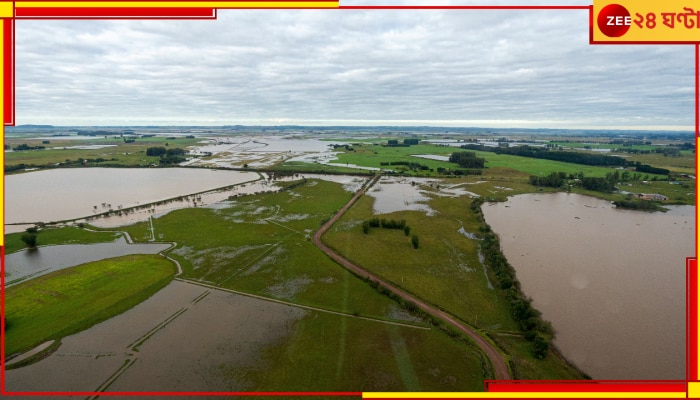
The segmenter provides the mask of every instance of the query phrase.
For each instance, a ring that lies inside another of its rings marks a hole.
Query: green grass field
[[[6,325],[5,348],[6,354],[10,355],[28,350],[48,340],[61,338],[88,328],[93,325],[126,311],[147,298],[170,282],[175,272],[174,263],[162,257],[153,255],[132,255],[90,263],[58,271],[17,285],[6,289],[5,308]]]
[[[442,332],[434,330],[429,331],[376,323],[350,318],[339,319],[331,316],[316,314],[303,318],[296,324],[294,332],[285,342],[270,349],[265,353],[263,366],[253,371],[229,371],[237,379],[242,374],[253,380],[259,391],[280,388],[286,391],[307,391],[311,388],[316,391],[483,391],[483,381],[486,377],[480,356],[474,348],[449,337]],[[319,341],[319,335],[325,339]]]
[[[51,228],[41,229],[37,235],[38,246],[65,244],[84,244],[110,242],[118,238],[121,234],[110,232],[91,232],[75,227],[64,227],[62,228]],[[27,247],[21,240],[22,233],[11,233],[4,236],[5,254],[9,254]]]
[[[388,162],[405,161],[419,163],[435,170],[439,167],[453,169],[459,168],[456,164],[445,161],[437,161],[417,157],[413,155],[437,155],[448,156],[455,152],[472,150],[464,150],[453,147],[424,144],[407,147],[388,147],[370,144],[354,147],[355,151],[347,151],[339,155],[339,163],[348,163],[363,166],[390,169],[397,169],[397,166],[382,166],[381,162]],[[476,156],[486,159],[486,168],[482,173],[487,176],[492,168],[509,168],[513,170],[533,175],[547,175],[552,172],[559,172],[574,173],[583,172],[586,176],[601,177],[614,169],[567,163],[556,161],[499,154],[488,152],[476,151]],[[406,171],[409,175],[422,176],[436,176],[436,172],[424,171],[412,172]]]

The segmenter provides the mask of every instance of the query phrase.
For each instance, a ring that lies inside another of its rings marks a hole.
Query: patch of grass
[[[341,317],[318,313],[313,313],[296,323],[293,334],[282,343],[269,349],[264,355],[264,366],[247,374],[253,383],[254,390],[267,390],[271,388],[289,391],[304,391],[310,388],[317,391],[483,391],[484,369],[479,354],[471,347],[451,338],[439,330],[423,330],[389,325],[346,317]],[[230,371],[232,375],[241,371]]]
[[[109,242],[113,241],[120,236],[120,234],[111,232],[92,232],[81,229],[77,227],[64,227],[60,228],[50,228],[42,229],[38,232],[37,237],[39,246],[65,244],[83,244]],[[5,235],[5,253],[9,254],[27,247],[20,239],[23,233],[19,233],[11,233]]]
[[[170,282],[175,272],[175,265],[163,257],[152,255],[132,255],[89,263],[55,272],[17,285],[6,289],[6,320],[8,324],[5,340],[6,354],[10,355],[28,350],[48,340],[61,338],[86,329],[93,325],[126,311],[152,295]]]
[[[511,365],[514,375],[514,379],[557,380],[572,380],[591,379],[586,375],[577,369],[561,357],[557,352],[550,350],[549,354],[543,359],[539,359],[532,357],[532,343],[527,341],[520,335],[504,334],[491,334],[491,339],[511,356]]]

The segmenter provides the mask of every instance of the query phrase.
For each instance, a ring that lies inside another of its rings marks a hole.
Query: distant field
[[[95,159],[102,158],[107,161],[99,163],[89,163],[88,166],[92,166],[104,164],[130,166],[147,166],[153,163],[158,163],[159,157],[145,155],[147,147],[164,146],[167,142],[167,148],[184,148],[197,143],[203,139],[192,139],[180,138],[173,140],[168,140],[164,137],[153,137],[138,139],[132,143],[126,143],[121,139],[110,136],[106,139],[63,140],[59,137],[49,139],[50,144],[43,144],[41,139],[7,138],[4,143],[14,148],[22,143],[31,146],[46,146],[44,150],[30,150],[5,152],[5,165],[10,166],[21,164],[34,165],[42,165],[63,163],[67,160],[75,161],[79,159]],[[54,147],[87,146],[90,145],[114,145],[116,146],[97,149],[54,149]]]
[[[39,277],[6,289],[5,312],[7,326],[5,341],[5,350],[8,355],[28,350],[50,339],[57,339],[78,332],[121,313],[141,302],[170,282],[176,270],[172,262],[162,257],[153,255],[132,255],[85,264]]]

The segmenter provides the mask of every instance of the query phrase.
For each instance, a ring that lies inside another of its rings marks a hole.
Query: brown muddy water
[[[5,210],[5,223],[38,222],[47,222],[84,217],[108,211],[166,199],[188,194],[201,192],[221,187],[257,180],[260,176],[255,172],[218,171],[203,169],[169,168],[163,169],[93,168],[47,170],[7,176],[5,180],[6,187]],[[6,233],[12,232],[10,226],[6,226]]]
[[[554,327],[557,333],[555,343],[564,356],[595,379],[685,379],[685,285],[686,257],[695,257],[695,206],[671,206],[667,213],[650,213],[617,209],[609,202],[582,195],[558,193],[557,194],[512,196],[506,203],[485,204],[482,208],[487,222],[500,237],[504,254],[515,269],[525,294],[533,299],[533,304]]]
[[[261,300],[178,281],[174,282],[131,310],[80,333],[62,339],[62,345],[56,352],[38,363],[6,372],[6,391],[237,391],[250,390],[253,384],[245,373],[258,373],[266,368],[263,352],[291,333],[294,323],[310,312],[303,309]]]

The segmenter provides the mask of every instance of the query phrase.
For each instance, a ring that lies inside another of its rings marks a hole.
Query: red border
[[[14,35],[15,19],[216,19],[217,9],[205,8],[66,8],[51,7],[47,8],[15,8],[15,18],[4,19],[4,78],[5,89],[3,95],[5,100],[3,113],[5,125],[15,125],[15,94]],[[676,393],[687,391],[687,382],[679,381],[494,381],[486,380],[485,389],[490,392],[639,392],[650,392]],[[414,10],[441,9],[475,10],[589,10],[589,44],[679,44],[686,45],[695,44],[695,98],[696,136],[700,135],[700,82],[700,42],[593,42],[593,6],[414,6],[339,6],[338,9],[359,10],[380,9]],[[31,395],[42,396],[65,395],[100,396],[289,396],[362,396],[362,392],[5,392],[5,368],[4,317],[1,321],[3,339],[0,348],[2,369],[1,395]],[[698,381],[698,279],[697,262],[696,258],[687,258],[686,311],[687,350],[686,359],[687,381]],[[4,316],[5,296],[4,286],[5,280],[4,246],[0,250],[1,260],[0,282],[2,289],[0,304],[0,314]],[[261,9],[286,9],[282,7]],[[696,231],[698,217],[696,209]],[[154,1],[173,2],[168,0]]]
[[[158,8],[154,7],[134,8],[108,7],[63,8],[57,7],[39,7],[35,8],[21,8],[15,9],[15,18],[18,19],[216,19],[216,9],[208,8]]]
[[[686,378],[689,382],[698,380],[698,291],[697,284],[698,280],[697,259],[687,259],[687,266],[686,282],[687,300],[686,308],[687,342],[686,365],[687,374]]]

